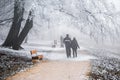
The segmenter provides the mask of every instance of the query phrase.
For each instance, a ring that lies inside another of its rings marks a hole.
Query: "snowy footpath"
[[[66,56],[65,49],[63,48],[59,48],[43,47],[33,47],[38,51],[37,54],[38,55],[42,54],[44,57],[43,61],[38,61],[35,65],[34,64],[32,68],[25,70],[27,71],[20,72],[16,74],[13,76],[8,77],[6,80],[87,80],[89,79],[89,75],[88,77],[90,70],[91,72],[91,64],[90,60],[96,58],[93,56],[89,55],[89,53],[86,49],[81,47],[80,51],[79,49],[78,52],[78,57],[76,58],[66,58]],[[32,47],[24,45],[24,46],[26,50],[26,51],[30,51],[30,50],[34,48]]]
[[[7,80],[88,80],[88,78],[87,74],[89,73],[91,67],[90,66],[90,62],[88,61],[76,61],[78,62],[74,61],[44,61],[46,62],[42,62],[35,65],[30,69],[26,70],[28,71],[22,72],[21,72],[13,76],[6,79]]]
[[[22,49],[19,53],[21,52],[22,53],[18,55],[21,56],[23,56],[24,55],[28,57],[29,59],[31,55],[30,54],[30,50],[36,49],[37,51],[37,55],[38,55],[42,54],[44,57],[45,58],[41,61],[39,61],[32,67],[24,71],[22,71],[14,75],[7,78],[6,80],[88,80],[89,78],[89,76],[88,75],[91,70],[91,64],[90,60],[96,58],[93,56],[89,55],[89,53],[86,48],[81,47],[78,51],[78,57],[76,58],[70,57],[72,58],[67,58],[66,56],[65,49],[63,48],[58,48],[60,47],[54,48],[49,47],[51,46],[45,47],[37,45],[39,46],[34,45],[36,46],[30,45],[23,45],[25,49],[25,50],[22,51]],[[16,52],[15,50],[14,52]],[[25,54],[26,52],[26,55]]]

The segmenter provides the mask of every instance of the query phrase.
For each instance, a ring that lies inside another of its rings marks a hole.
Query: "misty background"
[[[22,29],[28,16],[30,9],[33,9],[34,11],[33,27],[30,31],[27,37],[28,42],[31,42],[40,43],[43,41],[49,41],[53,42],[55,40],[60,41],[60,37],[63,36],[64,38],[66,34],[69,34],[71,38],[76,37],[80,45],[84,45],[88,46],[88,47],[97,45],[108,46],[112,46],[112,48],[119,47],[120,39],[120,1],[118,0],[18,0],[20,1],[24,1],[25,3],[25,7],[24,18],[21,29]],[[12,21],[14,10],[14,0],[1,0],[0,3],[0,40],[1,44],[3,43],[6,38],[12,23]]]

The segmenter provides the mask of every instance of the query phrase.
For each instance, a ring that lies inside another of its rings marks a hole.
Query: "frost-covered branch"
[[[9,18],[9,19],[0,20],[0,24],[4,22],[9,22],[13,20],[13,18]]]

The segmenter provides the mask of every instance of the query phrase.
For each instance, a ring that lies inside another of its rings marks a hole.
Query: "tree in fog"
[[[2,46],[5,47],[12,47],[12,48],[17,50],[20,49],[20,46],[23,41],[31,28],[33,25],[33,20],[32,11],[29,12],[29,15],[25,25],[22,31],[20,33],[21,24],[23,20],[24,10],[24,4],[25,4],[24,0],[15,0],[14,7],[14,15],[12,25],[10,29],[7,37]]]
[[[26,23],[23,29],[19,35],[16,39],[16,41],[14,45],[13,44],[13,49],[17,50],[21,47],[20,46],[24,40],[27,35],[29,31],[33,26],[33,20],[32,9],[29,13],[28,20],[27,18]]]
[[[15,0],[14,7],[14,16],[11,28],[10,29],[7,37],[5,41],[2,46],[6,47],[10,47],[13,46],[16,40],[16,39],[18,36],[20,29],[22,20],[23,20],[24,9],[24,5],[23,1],[17,0]]]

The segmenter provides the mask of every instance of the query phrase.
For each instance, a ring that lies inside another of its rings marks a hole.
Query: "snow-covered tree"
[[[12,48],[17,50],[20,49],[20,46],[22,42],[23,42],[29,31],[32,27],[33,25],[33,15],[32,14],[33,10],[30,11],[29,14],[28,18],[23,29],[21,30],[23,31],[20,31],[22,22],[23,21],[24,11],[25,11],[24,8],[25,1],[23,0],[15,0],[14,3],[14,14],[12,24],[7,37],[2,46],[7,47],[12,47]]]
[[[2,46],[6,47],[10,47],[14,45],[18,36],[20,30],[22,19],[23,21],[24,7],[24,2],[20,0],[15,0],[14,9],[14,15],[12,25],[9,32],[7,37],[5,41]]]
[[[21,30],[23,27],[23,23],[25,24],[25,20],[27,20],[28,13],[31,8],[34,7],[34,11],[35,15],[33,25],[34,23],[34,26],[32,30],[30,32],[28,36],[28,41],[31,40],[54,40],[58,39],[59,41],[60,36],[63,36],[67,33],[71,35],[72,36],[76,37],[84,43],[85,42],[91,40],[98,43],[112,42],[118,44],[120,41],[120,25],[119,20],[120,22],[120,16],[119,14],[120,10],[120,6],[118,5],[120,2],[119,0],[76,0],[23,0],[24,4],[24,9],[25,9],[23,18],[26,19],[23,21],[22,26]],[[6,33],[8,29],[9,31],[10,26],[9,26],[13,16],[13,6],[12,6],[14,2],[13,0],[3,0],[5,1],[1,1],[0,4],[2,4],[0,8],[1,8],[0,17],[1,20],[0,25],[1,23],[0,28],[5,31],[5,29],[1,26],[8,26],[6,30]],[[1,34],[2,32],[1,36],[3,36],[2,40],[4,40],[6,35],[2,33],[4,33],[2,30]],[[2,7],[3,3],[4,3],[10,6],[9,7],[3,6],[5,7]],[[9,24],[9,25],[4,24],[6,23]],[[6,16],[3,14],[6,13]],[[8,15],[11,15],[9,18]],[[12,4],[9,3],[11,2]],[[2,21],[5,20],[7,21]]]

